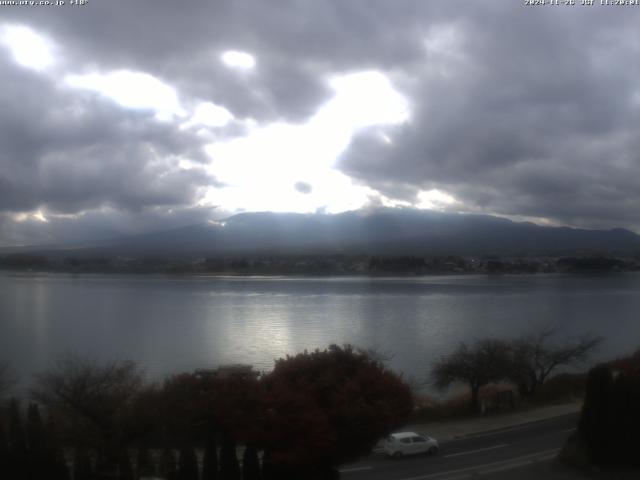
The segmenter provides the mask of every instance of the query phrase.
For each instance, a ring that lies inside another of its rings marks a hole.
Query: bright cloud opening
[[[223,63],[227,66],[231,68],[235,68],[243,70],[250,70],[254,68],[256,63],[255,58],[251,54],[240,51],[232,50],[224,52],[221,56]]]
[[[411,203],[404,200],[400,200],[388,197],[384,195],[378,193],[370,198],[376,201],[380,204],[385,207],[392,208],[410,208],[414,206]]]
[[[222,127],[228,124],[234,117],[232,113],[225,108],[210,102],[203,102],[196,107],[192,116],[188,121],[181,125],[180,129],[185,129],[194,126],[198,126],[202,125],[208,127]]]
[[[327,104],[319,114],[328,121],[345,123],[351,128],[363,128],[375,125],[394,124],[405,122],[409,117],[409,108],[405,97],[395,90],[387,77],[378,71],[369,71],[333,77],[329,83],[336,93],[334,99]]]
[[[336,213],[360,208],[368,203],[371,196],[375,196],[377,192],[366,186],[355,185],[348,176],[334,169],[328,169],[320,173],[308,182],[311,189],[307,192],[301,192],[294,187],[297,182],[290,183],[279,177],[274,185],[270,179],[262,179],[257,175],[253,178],[238,185],[231,185],[225,188],[209,190],[201,201],[199,205],[224,205],[226,211],[263,211],[308,213],[321,210],[327,213]]]
[[[418,200],[417,207],[423,209],[431,209],[440,210],[460,203],[455,197],[441,190],[436,189],[432,189],[427,191],[421,191],[418,195]]]
[[[174,115],[183,117],[186,113],[180,104],[175,90],[151,75],[144,73],[123,70],[105,74],[67,75],[64,80],[68,85],[97,92],[107,97],[126,108],[155,111],[159,119],[168,120]]]
[[[336,161],[348,147],[357,130],[377,125],[393,125],[409,119],[408,101],[391,86],[391,82],[380,72],[364,72],[333,77],[330,82],[335,91],[334,97],[325,104],[304,124],[277,123],[255,128],[245,137],[209,144],[206,149],[211,158],[210,172],[229,187],[209,191],[204,204],[221,205],[231,209],[311,212],[322,209],[332,213],[363,207],[376,192],[372,189],[354,184],[350,178],[334,168]],[[303,193],[294,187],[301,182],[311,187],[309,192]]]
[[[53,65],[54,61],[54,57],[52,52],[53,44],[42,36],[25,26],[7,25],[0,30],[0,40],[11,53],[15,61],[21,66],[39,71],[41,71]]]
[[[13,220],[19,223],[23,223],[31,220],[32,221],[34,220],[41,223],[46,223],[49,221],[44,214],[42,210],[36,210],[36,211],[25,213],[18,213],[13,216]]]

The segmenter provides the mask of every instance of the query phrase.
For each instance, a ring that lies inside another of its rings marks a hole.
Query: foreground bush
[[[591,369],[587,377],[585,400],[579,423],[577,443],[585,447],[587,460],[595,465],[612,466],[629,466],[640,467],[640,457],[637,451],[637,436],[640,429],[640,356],[636,355],[636,363],[631,356],[628,361],[618,361],[597,366]]]
[[[262,379],[265,414],[262,424],[262,442],[268,462],[272,467],[292,471],[300,469],[305,472],[316,471],[297,478],[332,476],[330,468],[369,453],[378,440],[403,423],[413,409],[412,395],[408,386],[396,375],[379,362],[349,346],[343,347],[333,345],[326,350],[304,353],[277,361],[274,370]]]

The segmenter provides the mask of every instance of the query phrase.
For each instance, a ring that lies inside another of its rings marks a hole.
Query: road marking
[[[542,456],[509,464],[488,469],[483,469],[478,472],[483,475],[488,474],[495,473],[520,467],[528,465],[534,462],[538,462],[543,461],[550,460],[557,455],[553,453]]]
[[[495,431],[484,433],[474,433],[463,435],[459,437],[448,440],[442,443],[448,443],[456,441],[473,439],[491,436],[499,435],[503,433],[506,433],[519,430],[531,428],[529,425],[524,425],[526,426],[508,427]]]
[[[484,469],[498,468],[503,467],[503,470],[513,468],[533,462],[539,459],[546,459],[551,458],[561,450],[557,448],[549,450],[537,452],[506,460],[498,461],[459,469],[436,473],[420,476],[405,478],[401,480],[423,480],[451,475],[475,472]],[[453,478],[464,478],[466,475],[459,475],[455,477],[451,477],[446,480],[453,480]]]
[[[341,473],[345,473],[361,471],[373,469],[372,468],[371,466],[363,466],[361,467],[356,467],[343,469],[339,469],[340,474]]]
[[[509,444],[502,444],[494,446],[479,449],[452,454],[442,456],[445,458],[455,457],[465,455],[471,454],[479,452],[482,452],[495,449],[502,448],[509,446]]]
[[[573,428],[562,430],[561,433],[564,433],[571,432],[577,429],[575,428],[577,427],[573,427]]]

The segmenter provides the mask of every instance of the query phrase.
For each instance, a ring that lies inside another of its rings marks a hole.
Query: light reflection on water
[[[143,364],[151,376],[228,363],[251,363],[261,370],[271,369],[275,358],[336,343],[350,342],[363,347],[375,346],[394,355],[390,366],[420,380],[425,378],[432,361],[452,350],[458,342],[487,336],[512,337],[544,325],[557,325],[567,336],[590,332],[604,335],[607,340],[597,355],[602,359],[640,347],[640,322],[637,317],[640,305],[640,274],[621,274],[602,276],[536,275],[508,276],[445,276],[414,278],[307,278],[287,277],[271,278],[159,277],[131,276],[10,274],[0,272],[0,358],[6,358],[23,377],[43,369],[58,354],[69,350],[104,358],[130,358]]]

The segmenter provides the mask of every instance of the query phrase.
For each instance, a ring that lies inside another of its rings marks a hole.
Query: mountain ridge
[[[99,255],[167,255],[190,256],[324,254],[418,255],[560,255],[588,253],[640,253],[640,236],[625,228],[614,228],[606,230],[584,229],[562,226],[544,226],[529,222],[516,222],[499,216],[441,212],[425,210],[383,208],[374,210],[358,210],[334,214],[311,214],[260,212],[246,212],[237,214],[220,221],[196,224],[150,233],[113,239],[79,247],[29,247],[29,251],[59,252]]]

